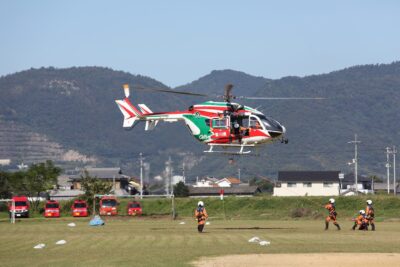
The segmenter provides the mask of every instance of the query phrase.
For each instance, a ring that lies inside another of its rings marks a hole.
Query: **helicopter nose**
[[[274,138],[280,137],[282,135],[286,132],[286,128],[282,125],[279,124],[272,128],[274,129],[269,129],[268,132],[271,137]]]

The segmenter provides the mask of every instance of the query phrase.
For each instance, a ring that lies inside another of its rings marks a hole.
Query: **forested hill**
[[[203,155],[204,146],[193,139],[182,124],[159,124],[154,131],[144,133],[142,123],[129,132],[122,129],[122,115],[113,100],[123,98],[122,84],[127,83],[150,87],[167,88],[162,83],[148,77],[97,67],[81,67],[64,69],[46,68],[28,70],[0,78],[0,158],[11,158],[15,161],[33,161],[37,158],[51,158],[59,162],[67,162],[71,165],[78,164],[77,160],[85,159],[87,164],[102,166],[120,164],[136,172],[138,153],[143,152],[151,166],[150,176],[161,174],[168,156],[172,157],[176,174],[185,160],[188,177],[193,180],[198,175],[235,175],[240,168],[243,177],[262,175],[273,175],[281,169],[334,170],[351,171],[346,163],[353,158],[353,146],[347,143],[357,133],[360,140],[360,172],[367,174],[384,173],[385,147],[389,145],[400,144],[400,62],[391,64],[358,66],[326,74],[303,77],[287,77],[275,80],[252,76],[244,73],[230,70],[214,71],[198,80],[175,89],[201,92],[209,94],[222,94],[225,83],[234,83],[234,93],[238,95],[297,97],[315,96],[328,98],[324,100],[250,101],[244,103],[253,107],[261,106],[264,113],[280,121],[288,130],[289,145],[275,144],[267,146],[260,150],[261,157],[239,157],[229,164],[226,156]],[[183,110],[190,105],[209,99],[134,91],[131,98],[133,103],[145,103],[154,111]]]
[[[144,135],[143,124],[131,131],[122,130],[122,115],[114,100],[124,98],[122,84],[127,83],[146,87],[167,88],[163,84],[150,78],[99,67],[82,67],[78,68],[61,69],[49,68],[33,69],[0,78],[0,87],[1,99],[0,112],[3,132],[12,122],[12,135],[16,137],[7,143],[1,142],[1,158],[7,158],[10,154],[13,160],[31,162],[37,157],[43,158],[56,156],[52,160],[63,161],[68,151],[78,152],[82,155],[96,159],[96,161],[85,163],[99,165],[133,164],[140,151],[145,154],[160,153],[169,148],[179,147],[182,142],[174,137],[174,132],[168,129],[163,135],[161,127],[148,135]],[[149,92],[136,91],[131,93],[131,98],[134,103],[145,103],[156,111],[164,110],[168,111],[187,107],[182,102],[182,98],[166,94],[160,95]],[[63,150],[55,156],[54,147]],[[188,147],[194,146],[192,142],[188,142]],[[53,142],[47,146],[44,141]],[[182,129],[185,134],[187,129]],[[5,134],[11,134],[7,130]],[[45,152],[41,148],[46,147]]]

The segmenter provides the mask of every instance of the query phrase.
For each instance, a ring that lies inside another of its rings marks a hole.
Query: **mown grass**
[[[204,256],[213,256],[237,254],[262,253],[311,253],[334,252],[387,252],[400,253],[400,224],[396,222],[389,222],[377,223],[377,232],[351,231],[352,221],[340,221],[343,231],[338,231],[332,228],[328,231],[323,230],[324,225],[323,220],[289,220],[285,221],[263,220],[210,220],[210,225],[206,225],[206,232],[202,234],[197,234],[196,223],[192,218],[176,221],[168,219],[132,218],[122,217],[118,218],[106,218],[106,225],[101,227],[89,227],[87,218],[34,219],[19,220],[14,226],[5,221],[0,222],[0,233],[2,244],[0,251],[1,266],[189,266],[192,261]],[[271,245],[267,247],[252,243],[248,243],[248,239],[255,236],[271,241]],[[36,250],[32,247],[39,243],[45,243],[46,247],[41,250]],[[61,239],[67,240],[67,245],[58,246],[53,243]],[[68,227],[67,224],[73,221],[78,225],[74,228]],[[183,220],[187,224],[178,224]]]

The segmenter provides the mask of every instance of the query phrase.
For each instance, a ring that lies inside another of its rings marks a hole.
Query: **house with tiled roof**
[[[70,180],[73,185],[73,189],[78,190],[82,190],[81,182],[87,171],[89,176],[94,177],[100,180],[113,184],[113,190],[116,195],[128,195],[129,182],[131,179],[131,177],[123,174],[122,173],[121,169],[117,167],[111,168],[86,168],[82,169],[80,173],[76,175],[69,176]]]
[[[224,178],[217,181],[216,180],[216,184],[219,186],[217,187],[231,187],[237,185],[238,185],[242,182],[237,178],[229,177],[228,178]]]

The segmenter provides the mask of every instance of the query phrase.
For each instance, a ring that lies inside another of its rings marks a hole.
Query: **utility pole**
[[[140,155],[140,199],[144,198],[143,197],[143,160],[142,153],[138,154]]]
[[[172,184],[172,161],[170,155],[169,157],[167,165],[168,163],[168,172],[169,184],[168,184],[170,195],[173,195],[174,194]]]
[[[358,141],[357,138],[357,134],[355,134],[355,139],[347,143],[354,143],[355,147],[355,154],[354,161],[355,169],[354,173],[355,181],[355,194],[358,195],[358,143],[361,143],[361,141]]]
[[[186,186],[185,168],[185,164],[183,161],[182,172],[183,182]]]
[[[390,167],[389,156],[391,152],[390,149],[390,147],[386,147],[387,163],[386,161],[387,175],[387,194],[390,194]]]
[[[172,182],[172,164],[171,157],[169,157],[169,158],[165,163],[166,166],[165,171],[165,191],[166,195],[171,196],[173,193],[171,188]]]
[[[113,175],[113,192],[115,196],[116,192],[116,190],[115,192],[116,188],[115,175]]]
[[[396,183],[397,185],[396,176],[396,152],[397,154],[396,146],[393,146],[393,151],[392,149],[393,157],[393,182],[394,192],[394,196],[396,196]]]

